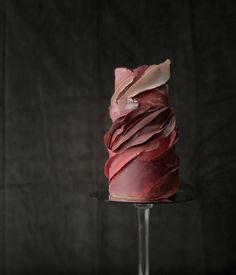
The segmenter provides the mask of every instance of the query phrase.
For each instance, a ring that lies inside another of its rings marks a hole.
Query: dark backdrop
[[[0,0],[0,39],[0,102],[1,120],[0,151],[1,182],[0,197],[0,252],[1,274],[137,274],[137,235],[136,212],[133,206],[102,203],[90,198],[88,193],[106,190],[106,180],[103,174],[103,166],[106,156],[103,141],[103,135],[110,125],[108,114],[109,99],[113,91],[113,69],[117,66],[127,66],[132,68],[140,64],[162,63],[167,57],[172,59],[170,90],[171,101],[176,111],[180,132],[179,152],[181,159],[181,180],[189,185],[190,189],[200,190],[202,197],[189,203],[157,206],[151,210],[150,243],[151,274],[236,274],[235,230],[234,225],[235,216],[236,152],[235,126],[236,112],[235,69],[236,1],[194,1],[180,0],[176,1],[140,0],[135,1],[75,0],[33,0]]]

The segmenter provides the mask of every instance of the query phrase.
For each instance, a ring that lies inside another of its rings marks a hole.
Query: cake
[[[169,106],[168,83],[170,76],[170,61],[168,58],[165,62],[158,65],[144,65],[132,70],[125,68],[115,68],[115,90],[112,96],[109,109],[112,122],[110,129],[104,134],[104,140],[109,156],[105,164],[104,171],[109,183],[109,200],[113,201],[147,203],[153,203],[168,200],[176,194],[179,186],[179,158],[175,151],[175,145],[178,139],[178,127],[177,129],[174,110]]]

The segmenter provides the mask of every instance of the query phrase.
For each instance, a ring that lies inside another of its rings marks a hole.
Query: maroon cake
[[[110,115],[112,124],[108,132],[105,133],[104,139],[109,155],[109,157],[105,164],[105,174],[109,181],[109,200],[113,201],[134,202],[150,203],[166,200],[174,196],[178,189],[179,183],[178,171],[179,169],[179,159],[175,151],[175,145],[178,139],[178,134],[174,111],[169,105],[168,90],[168,81],[170,77],[170,60],[166,60],[165,62],[158,65],[144,65],[132,70],[125,68],[115,68],[115,90],[110,102]]]

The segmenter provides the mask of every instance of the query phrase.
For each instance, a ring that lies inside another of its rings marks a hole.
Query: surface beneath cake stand
[[[161,204],[171,204],[188,202],[194,200],[199,196],[195,192],[191,192],[191,190],[182,190],[180,189],[175,195],[168,199],[153,203],[128,202],[114,201],[109,201],[107,192],[99,192],[91,193],[90,196],[100,201],[104,201],[106,203],[114,203],[129,204],[127,205],[133,204],[137,208],[138,216],[138,228],[139,250],[138,273],[140,275],[149,275],[149,220],[150,210],[154,205]]]

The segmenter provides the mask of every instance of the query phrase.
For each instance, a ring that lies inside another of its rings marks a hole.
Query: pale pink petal
[[[122,97],[128,98],[133,97],[143,92],[160,86],[164,84],[168,81],[170,77],[170,73],[169,69],[170,65],[170,60],[166,60],[165,62],[158,65],[152,65],[148,67],[141,78],[130,87]]]
[[[120,93],[132,82],[134,78],[133,73],[132,71],[126,68],[116,68],[115,71],[115,91],[111,99],[111,103],[115,102]]]

